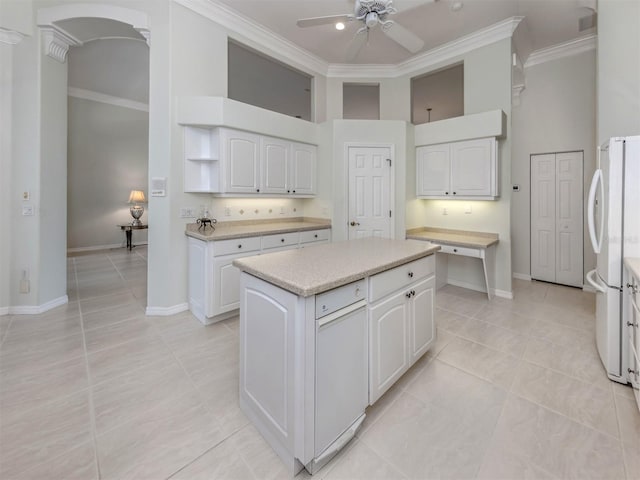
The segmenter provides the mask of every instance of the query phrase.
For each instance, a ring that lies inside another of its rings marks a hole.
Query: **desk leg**
[[[127,229],[126,231],[126,235],[127,247],[131,252],[132,248],[132,229]]]
[[[495,285],[495,245],[489,247],[484,250],[484,254],[482,258],[483,266],[484,273],[485,283],[487,290],[488,299],[491,300],[491,292]]]

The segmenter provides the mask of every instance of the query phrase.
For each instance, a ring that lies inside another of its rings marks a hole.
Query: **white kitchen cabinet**
[[[495,138],[483,138],[474,140],[418,147],[416,151],[417,197],[422,198],[447,199],[484,199],[493,200],[499,195],[498,184],[498,171],[497,146]]]
[[[185,126],[184,149],[184,192],[205,192],[231,196],[246,195],[261,195],[305,197],[315,195],[316,181],[317,146],[300,143],[232,129],[216,127]]]
[[[625,264],[624,283],[626,290],[623,301],[624,313],[624,320],[628,333],[629,369],[628,371],[630,383],[634,391],[635,399],[640,410],[640,278],[634,274],[631,268]],[[636,262],[640,265],[640,261]]]
[[[289,183],[291,192],[286,192],[297,195],[314,195],[316,191],[316,177],[317,151],[317,147],[313,145],[298,143],[292,143],[291,167],[289,171]]]
[[[234,239],[207,241],[189,237],[188,242],[189,267],[188,274],[188,289],[189,309],[203,324],[210,324],[236,314],[239,307],[240,271],[232,265],[233,260],[248,256],[310,246],[330,242],[330,228],[278,234],[262,235]]]
[[[370,359],[369,384],[369,403],[373,404],[427,351],[435,339],[434,308],[435,280],[435,257],[432,255],[370,277],[369,300],[369,329],[370,333],[369,352]]]
[[[226,182],[224,190],[227,193],[260,193],[260,136],[246,132],[227,129],[221,129],[222,156],[226,173]]]
[[[262,182],[261,192],[268,193],[286,194],[290,184],[289,177],[290,173],[291,155],[291,146],[290,142],[270,137],[261,137]]]

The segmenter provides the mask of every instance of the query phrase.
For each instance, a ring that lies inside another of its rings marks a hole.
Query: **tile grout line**
[[[86,343],[86,337],[84,329],[84,322],[81,303],[80,301],[80,297],[78,294],[78,307],[80,315],[80,324],[82,336],[82,342],[84,351],[85,367],[87,376],[89,409],[91,432],[94,449],[94,461],[96,469],[97,477],[99,480],[102,476],[101,474],[98,450],[97,433],[95,413],[91,375],[88,358],[88,353]],[[74,274],[77,292],[79,290],[79,286],[75,258],[74,260]]]
[[[618,407],[616,399],[616,395],[614,391],[612,385],[611,390],[613,396],[614,412],[616,419],[616,425],[618,429],[619,439],[620,449],[621,447],[623,469],[625,473],[625,478],[630,478],[627,470],[625,449],[625,445],[622,433],[620,422],[620,418],[618,414]]]

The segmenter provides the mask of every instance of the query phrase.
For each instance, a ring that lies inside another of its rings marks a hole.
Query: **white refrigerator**
[[[597,257],[597,268],[587,273],[587,281],[596,289],[596,345],[601,359],[610,379],[622,383],[628,383],[628,351],[627,330],[622,306],[623,292],[623,258],[629,256],[640,257],[640,136],[612,138],[598,149],[598,163],[590,188],[587,207],[589,233],[592,245]]]

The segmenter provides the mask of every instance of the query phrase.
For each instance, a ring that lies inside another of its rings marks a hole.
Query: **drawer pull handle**
[[[637,328],[638,327],[638,323],[633,322],[631,321],[627,321],[627,326],[633,327]]]
[[[414,274],[411,270],[410,272],[409,270],[408,275],[410,278],[413,278]]]

